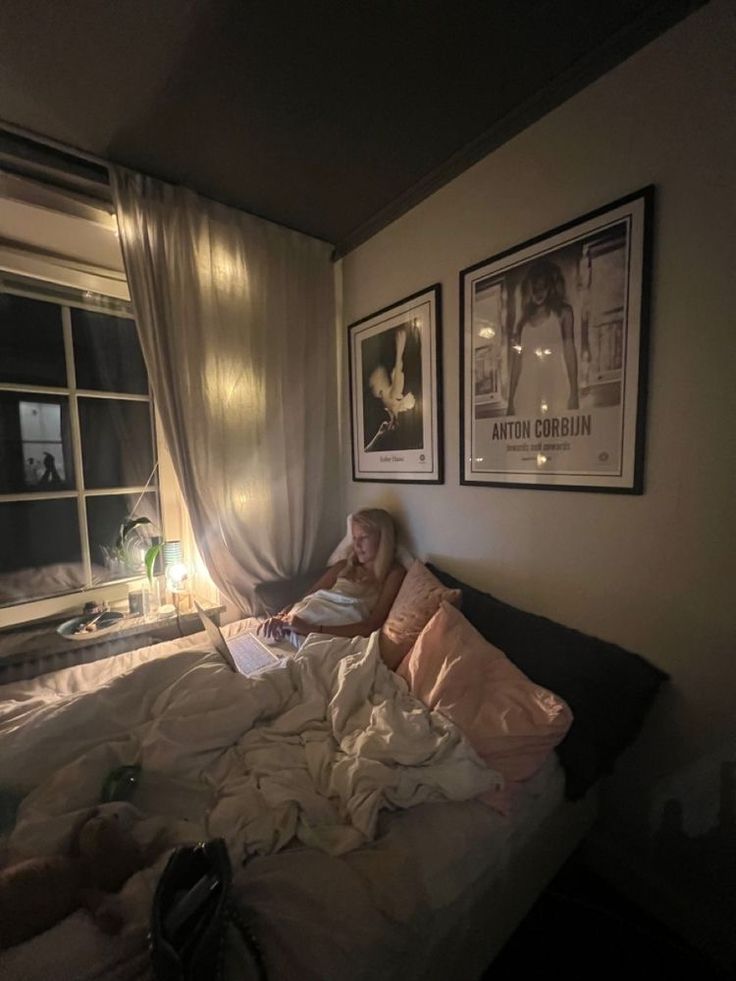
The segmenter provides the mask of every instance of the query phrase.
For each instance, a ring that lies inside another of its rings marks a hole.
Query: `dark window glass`
[[[54,304],[3,293],[0,297],[0,382],[66,387],[67,382],[61,313],[61,308]]]
[[[0,391],[0,493],[21,493],[25,491],[49,491],[74,489],[74,476],[69,417],[69,399],[63,396],[52,396],[29,393]]]
[[[84,581],[79,534],[77,504],[75,499],[0,503],[0,604],[18,603],[30,599],[58,594],[82,588]]]
[[[154,537],[160,533],[156,494],[151,491],[140,496],[115,494],[86,497],[86,503],[93,583],[144,574],[144,556]],[[130,516],[150,518],[150,524],[137,526],[120,542],[121,524]]]
[[[145,485],[153,468],[153,450],[149,404],[144,402],[99,398],[79,398],[79,408],[85,488],[92,489]]]
[[[74,354],[77,388],[84,389],[148,395],[147,375],[134,321],[79,309],[71,309]]]

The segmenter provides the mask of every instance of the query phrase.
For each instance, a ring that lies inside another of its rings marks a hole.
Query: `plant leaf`
[[[123,521],[120,527],[118,537],[116,541],[116,547],[120,549],[124,544],[126,539],[130,533],[136,526],[146,524],[151,524],[151,520],[147,517],[137,517],[130,516]]]
[[[158,543],[153,545],[146,551],[144,559],[148,581],[152,585],[153,583],[153,571],[156,560],[163,546],[163,543]]]

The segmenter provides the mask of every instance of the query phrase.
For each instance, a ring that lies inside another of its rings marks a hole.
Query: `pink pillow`
[[[407,572],[381,631],[380,638],[380,649],[384,660],[390,667],[395,668],[409,651],[424,628],[434,615],[443,601],[455,604],[459,603],[461,596],[461,590],[445,587],[420,561],[415,560]]]
[[[412,649],[399,666],[397,673],[406,680],[412,693],[429,707],[441,712],[455,723],[487,765],[501,773],[507,781],[507,788],[484,795],[482,799],[505,815],[510,809],[514,783],[531,777],[566,734],[572,722],[572,714],[566,703],[553,693],[533,683],[499,650],[484,639],[457,609],[443,602],[441,607],[421,633]]]

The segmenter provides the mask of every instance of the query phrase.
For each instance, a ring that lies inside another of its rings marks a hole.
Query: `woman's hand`
[[[305,636],[312,632],[316,632],[316,625],[307,622],[296,615],[292,615],[284,619],[287,619],[289,629],[293,630],[297,634]]]
[[[257,633],[264,636],[268,639],[277,640],[281,640],[289,626],[284,617],[280,615],[269,618],[261,623],[257,629]]]
[[[306,635],[317,630],[316,626],[295,615],[287,614],[280,614],[269,618],[259,625],[256,632],[270,639],[280,641],[286,632],[290,630],[300,635]]]

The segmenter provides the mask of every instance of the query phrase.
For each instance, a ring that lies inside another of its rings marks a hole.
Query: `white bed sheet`
[[[563,773],[554,756],[521,793],[514,815],[506,819],[479,802],[424,805],[405,812],[383,816],[378,841],[336,860],[304,848],[253,860],[237,877],[238,896],[245,907],[255,912],[257,929],[263,939],[273,977],[285,981],[414,981],[431,977],[471,978],[488,962],[509,933],[506,923],[500,934],[494,934],[489,895],[502,907],[508,883],[514,883],[516,862],[547,823],[570,807],[563,803]],[[523,872],[528,901],[513,902],[520,918],[557,866],[557,859],[550,870],[543,862],[540,876],[535,878],[534,867]],[[473,940],[473,950],[455,941],[459,929],[466,933],[479,908],[484,927]],[[447,958],[446,973],[436,971],[439,956]],[[561,863],[569,852],[567,847],[558,858]],[[555,841],[548,851],[557,853]]]

